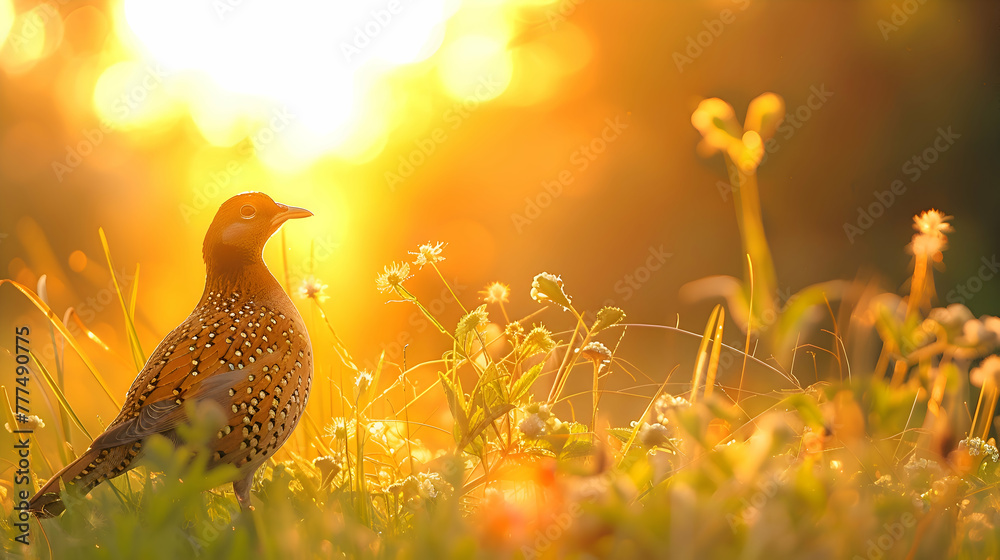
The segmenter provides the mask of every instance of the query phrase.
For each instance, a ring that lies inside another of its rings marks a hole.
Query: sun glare
[[[186,112],[210,145],[231,146],[248,137],[253,141],[259,158],[271,168],[298,168],[327,155],[358,161],[373,158],[386,144],[390,134],[411,111],[427,103],[413,99],[415,95],[438,93],[463,101],[474,96],[479,103],[500,96],[511,82],[513,63],[509,45],[515,31],[513,6],[539,6],[539,1],[514,0],[468,3],[451,0],[370,0],[336,3],[319,0],[292,0],[278,4],[233,0],[156,2],[124,0],[115,13],[118,38],[132,53],[131,60],[111,65],[102,73],[94,92],[95,108],[102,119],[117,128],[145,127]],[[261,150],[261,144],[273,142],[278,149]]]
[[[10,0],[0,0],[0,45],[2,45],[7,36],[14,21],[14,10]]]

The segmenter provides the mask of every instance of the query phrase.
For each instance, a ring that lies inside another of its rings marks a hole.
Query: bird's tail
[[[43,518],[57,516],[65,510],[65,506],[60,495],[60,490],[70,488],[83,495],[105,480],[118,476],[128,470],[131,459],[138,452],[137,445],[127,445],[118,448],[104,449],[89,449],[80,457],[51,477],[45,484],[29,501],[28,510],[37,516]]]

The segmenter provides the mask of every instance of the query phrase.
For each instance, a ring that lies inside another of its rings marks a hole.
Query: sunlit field
[[[311,558],[1000,558],[1000,456],[996,441],[1000,392],[1000,193],[995,161],[1000,145],[1000,5],[990,1],[542,0],[321,0],[0,1],[0,486],[2,559]],[[74,474],[43,500],[37,494],[66,466]]]

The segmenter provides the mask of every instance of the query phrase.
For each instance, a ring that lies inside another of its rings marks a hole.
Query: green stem
[[[461,302],[449,283],[445,279],[443,275],[435,263],[432,262],[431,265],[433,267],[453,298],[459,305],[463,312],[463,315],[469,313]]]
[[[583,317],[571,305],[568,309],[572,312],[577,319],[577,323],[575,327],[566,351],[557,374],[547,402],[552,405],[558,400],[558,396],[562,391],[569,373],[575,365],[578,353],[574,352],[576,338],[582,326],[585,333],[584,339],[579,346],[583,347],[590,341],[590,331],[586,327]]]
[[[731,182],[734,188],[734,201],[744,252],[750,256],[755,270],[754,285],[754,306],[759,317],[767,313],[776,311],[774,296],[776,292],[776,276],[773,261],[764,230],[757,181],[756,170],[743,171],[727,155],[725,159]],[[749,267],[744,264],[745,286],[749,286]],[[749,317],[749,326],[751,331],[756,328],[753,317]]]
[[[454,341],[458,341],[452,333],[446,329],[441,324],[418,300],[414,295],[401,285],[392,286],[397,293],[397,294],[416,305],[421,312],[434,324],[436,328],[444,334],[450,337]]]
[[[598,407],[600,399],[599,384],[600,362],[594,362],[593,389],[593,404],[592,419],[590,427],[590,430],[596,438],[596,424],[598,412]]]

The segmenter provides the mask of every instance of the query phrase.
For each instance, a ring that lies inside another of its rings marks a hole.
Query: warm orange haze
[[[0,439],[0,536],[12,557],[55,559],[78,546],[83,557],[490,557],[801,557],[823,553],[847,558],[995,557],[999,554],[995,416],[1000,389],[1000,275],[997,179],[1000,4],[987,0],[694,0],[288,0],[0,0],[0,383],[5,401]],[[253,269],[253,282],[220,285],[218,270]],[[268,318],[277,322],[227,331],[238,312]],[[309,219],[266,221],[263,208]]]

